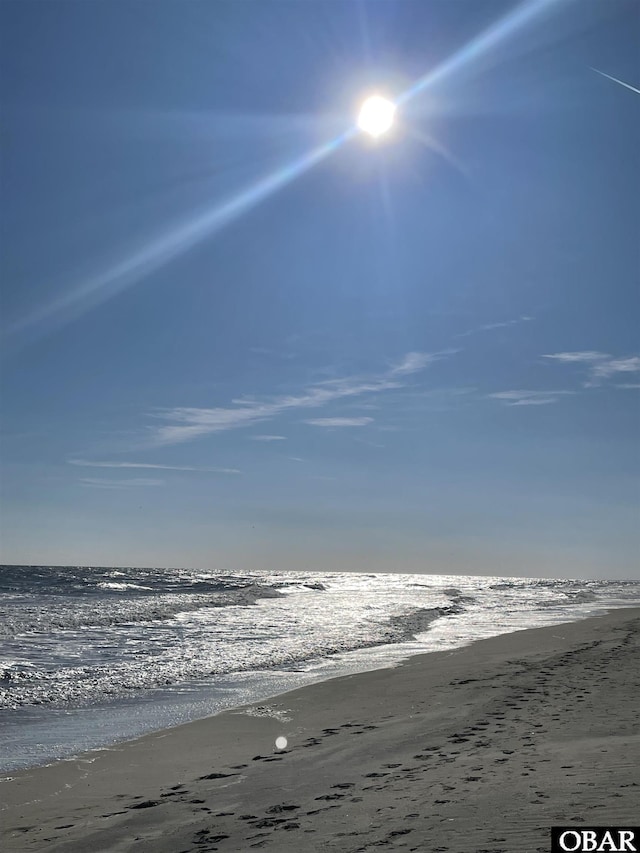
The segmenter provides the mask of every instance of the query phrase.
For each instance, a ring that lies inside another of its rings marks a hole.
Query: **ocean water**
[[[619,607],[640,605],[639,581],[592,581],[400,574],[211,572],[185,569],[4,566],[0,568],[0,770],[6,771],[59,759],[268,697],[305,684],[344,674],[396,664],[412,654],[455,648],[478,639],[525,628],[571,621]]]

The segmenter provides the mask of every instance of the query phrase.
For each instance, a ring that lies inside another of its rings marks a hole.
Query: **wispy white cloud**
[[[93,461],[81,459],[68,459],[68,464],[85,467],[120,469],[145,469],[211,473],[224,474],[241,474],[240,470],[233,468],[225,468],[201,466],[180,466],[149,463],[144,463],[120,461]]]
[[[308,419],[303,422],[309,425],[324,427],[358,427],[366,425],[374,421],[372,417],[357,417],[353,418],[345,417],[328,417],[326,418]]]
[[[231,400],[232,405],[241,406],[253,406],[258,404],[258,402],[255,398],[251,397],[244,397],[240,398],[235,398]]]
[[[161,479],[149,478],[135,478],[119,480],[115,480],[104,478],[80,478],[79,481],[82,485],[99,488],[116,489],[135,487],[155,487],[164,485],[165,481]]]
[[[640,372],[640,356],[636,355],[617,357],[610,354],[597,351],[578,351],[574,352],[563,352],[543,355],[544,358],[566,364],[581,364],[587,367],[588,375],[585,387],[593,387],[621,373],[635,373]]]
[[[275,441],[286,440],[286,436],[265,434],[263,435],[256,435],[248,437],[252,440],[257,441],[270,442]]]
[[[596,351],[569,351],[543,355],[544,358],[564,363],[585,363],[590,364],[598,362],[604,359],[611,358],[607,354]]]
[[[593,371],[594,378],[607,379],[616,374],[621,373],[631,373],[640,372],[640,356],[629,356],[620,358],[613,358],[609,360],[600,362],[594,366]]]
[[[621,384],[616,384],[616,388],[620,389],[633,390],[640,390],[640,383],[619,383]]]
[[[414,352],[408,353],[398,365],[392,367],[381,375],[370,377],[348,377],[329,380],[312,385],[296,395],[278,397],[261,401],[243,398],[230,407],[205,408],[179,407],[156,413],[152,416],[170,422],[165,425],[150,429],[150,440],[153,445],[164,445],[180,443],[205,435],[249,426],[271,420],[282,414],[301,409],[320,408],[336,401],[368,394],[376,394],[405,386],[404,378],[423,370],[433,362],[445,357],[455,351],[445,351],[433,354]]]
[[[562,396],[575,393],[567,390],[555,391],[507,390],[509,391],[495,392],[487,395],[489,398],[497,400],[507,406],[520,406],[543,405],[551,404],[559,401]]]
[[[473,329],[454,335],[458,338],[464,338],[481,332],[494,330],[519,325],[523,323],[532,321],[536,318],[526,315],[522,315],[517,318],[505,321],[485,324]]]
[[[438,360],[444,355],[452,354],[456,351],[450,350],[440,353],[435,353],[411,352],[405,355],[401,363],[392,368],[388,373],[392,376],[399,376],[408,375],[423,370],[431,363]]]

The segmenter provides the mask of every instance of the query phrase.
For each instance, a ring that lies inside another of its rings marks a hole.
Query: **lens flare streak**
[[[355,124],[334,139],[321,145],[242,191],[234,197],[170,231],[111,268],[35,311],[9,328],[8,333],[12,334],[59,316],[67,320],[82,313],[129,287],[215,233],[314,167],[359,133],[359,128]],[[484,56],[553,6],[557,4],[558,0],[524,0],[518,7],[474,38],[452,56],[418,80],[391,102],[395,108],[401,106],[444,78]],[[609,78],[634,91],[639,90],[614,78]]]
[[[559,0],[527,0],[511,12],[478,35],[453,55],[418,80],[395,100],[398,105],[405,103],[444,78],[457,71],[472,61],[476,61],[495,48],[518,30],[557,3]]]
[[[74,316],[112,297],[184,253],[204,239],[211,236],[324,160],[349,138],[356,131],[350,130],[321,145],[242,191],[234,197],[170,231],[103,273],[92,278],[85,284],[68,292],[58,299],[45,305],[9,329],[11,334],[65,312]]]

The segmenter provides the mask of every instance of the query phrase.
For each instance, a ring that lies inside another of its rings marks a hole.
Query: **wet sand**
[[[481,641],[463,649],[414,657],[400,667],[336,679],[279,696],[265,704],[223,714],[54,765],[26,771],[0,784],[0,849],[8,851],[179,853],[194,851],[341,851],[405,850],[426,853],[547,853],[552,824],[632,825],[640,808],[639,609],[624,609],[576,623],[519,632]],[[275,738],[287,737],[287,749],[278,753]]]

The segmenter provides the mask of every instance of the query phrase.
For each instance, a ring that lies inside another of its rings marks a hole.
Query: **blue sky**
[[[210,568],[451,572],[540,576],[639,577],[639,336],[640,114],[639,11],[633,0],[399,2],[80,2],[2,4],[3,203],[2,208],[2,561],[22,563],[195,566]],[[376,143],[352,131],[358,103],[373,90],[399,101],[396,128]]]

